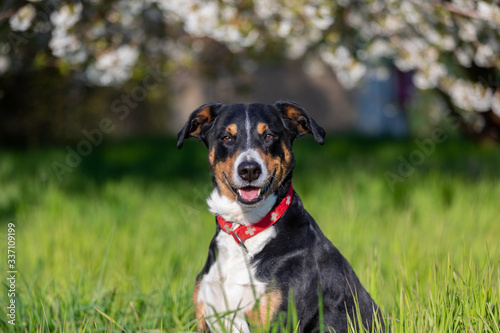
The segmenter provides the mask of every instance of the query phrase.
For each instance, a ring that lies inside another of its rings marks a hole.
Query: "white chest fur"
[[[205,276],[201,279],[198,301],[202,301],[205,305],[205,319],[212,332],[219,332],[223,331],[220,324],[224,325],[226,332],[249,332],[249,328],[244,314],[252,309],[256,301],[265,293],[267,284],[255,278],[255,269],[250,262],[253,256],[260,252],[269,241],[276,236],[275,227],[271,227],[245,241],[245,245],[248,250],[248,253],[236,242],[232,236],[222,231],[217,235],[216,240],[218,254],[216,261]],[[213,201],[209,202],[212,212],[215,205]],[[219,205],[221,201],[217,200]]]
[[[205,305],[207,322],[212,331],[217,332],[222,331],[219,322],[223,323],[227,332],[249,332],[249,328],[245,318],[245,313],[253,308],[254,304],[266,292],[266,284],[255,277],[255,268],[250,265],[251,258],[261,250],[270,239],[274,237],[276,232],[274,226],[245,241],[248,253],[228,234],[221,231],[216,239],[218,252],[217,260],[201,281],[198,301],[202,301]]]

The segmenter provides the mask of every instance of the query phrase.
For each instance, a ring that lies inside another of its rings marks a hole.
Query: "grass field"
[[[102,144],[59,181],[50,165],[55,161],[65,163],[65,147],[43,148],[28,151],[0,150],[0,243],[2,280],[0,330],[8,332],[157,332],[192,331],[195,324],[191,296],[195,276],[205,262],[208,245],[214,230],[214,219],[208,212],[204,201],[211,188],[205,148],[193,140],[177,151],[174,139],[140,139]],[[400,164],[420,148],[412,139],[404,142],[329,137],[325,146],[320,147],[310,138],[297,140],[295,150],[297,163],[294,175],[294,186],[309,211],[327,235],[350,262],[365,286],[382,309],[394,332],[500,332],[500,148],[490,146],[477,146],[466,142],[449,140],[436,146],[435,151],[419,160],[411,175],[397,174]],[[15,224],[16,312],[15,327],[8,323],[7,308],[10,301],[7,260],[8,223]],[[397,175],[400,181],[390,185],[386,179],[387,171]]]

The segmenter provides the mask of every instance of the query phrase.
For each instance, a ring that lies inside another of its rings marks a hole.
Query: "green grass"
[[[0,330],[8,332],[84,332],[192,331],[195,325],[191,296],[195,276],[202,267],[214,229],[214,219],[208,212],[204,201],[211,188],[205,148],[194,140],[187,142],[181,151],[176,150],[174,139],[142,139],[103,144],[97,148],[59,182],[51,167],[52,161],[65,162],[65,148],[41,148],[28,151],[0,150],[0,271],[2,275]],[[390,189],[385,176],[386,172],[397,172],[400,155],[406,158],[418,147],[413,141],[400,142],[330,137],[322,148],[309,138],[297,140],[295,152],[297,161],[294,177],[294,187],[327,236],[351,263],[362,282],[382,309],[394,332],[500,332],[500,170],[500,149],[451,140],[439,145],[410,176]],[[7,223],[14,223],[16,227],[17,310],[16,326],[11,326],[5,313],[9,300],[7,279]],[[288,327],[295,327],[290,314]]]

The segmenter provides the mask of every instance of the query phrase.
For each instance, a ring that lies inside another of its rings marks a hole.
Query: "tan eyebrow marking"
[[[267,124],[263,123],[259,123],[257,126],[257,131],[259,134],[263,134],[268,128],[269,130],[269,126]]]
[[[235,124],[230,124],[226,129],[231,135],[235,136],[237,133],[237,125]]]

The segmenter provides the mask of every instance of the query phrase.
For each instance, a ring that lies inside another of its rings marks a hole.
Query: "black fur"
[[[337,249],[324,235],[314,220],[304,208],[298,195],[294,193],[292,204],[276,226],[278,236],[270,241],[266,246],[254,259],[257,264],[257,277],[264,281],[273,281],[286,296],[291,289],[296,303],[297,314],[300,319],[302,332],[309,332],[319,327],[318,287],[322,293],[323,301],[324,324],[338,332],[347,332],[347,313],[356,325],[354,294],[356,295],[360,313],[366,328],[372,327],[374,309],[382,322],[378,308],[360,282],[350,265]],[[288,303],[285,299],[280,307],[280,311],[286,312]]]

